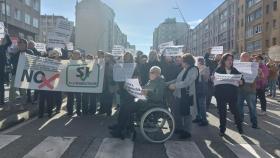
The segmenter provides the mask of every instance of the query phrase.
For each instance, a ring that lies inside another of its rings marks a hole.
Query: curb
[[[5,118],[0,121],[0,131],[2,131],[18,124],[25,121],[30,119],[36,116],[38,112],[38,108],[33,108],[35,109],[28,110],[20,113],[14,114],[11,115]]]

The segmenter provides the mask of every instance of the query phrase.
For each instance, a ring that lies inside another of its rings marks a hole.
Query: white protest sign
[[[123,56],[125,50],[123,46],[119,45],[114,45],[112,52],[112,55],[115,56]]]
[[[170,47],[166,47],[163,52],[164,52],[164,56],[181,56],[183,53],[183,47],[185,46],[168,46]]]
[[[3,22],[0,22],[0,39],[4,38],[5,36],[5,26]]]
[[[63,48],[65,47],[65,43],[67,43],[66,39],[63,37],[57,35],[53,33],[49,33],[48,36],[47,47],[50,48]]]
[[[142,93],[142,87],[141,87],[138,79],[127,79],[125,85],[126,89],[128,92],[128,93],[137,98],[141,100],[146,100],[146,98]]]
[[[160,53],[162,54],[165,48],[167,47],[174,46],[174,42],[172,41],[164,43],[163,43],[158,46]]]
[[[269,58],[273,60],[274,61],[275,61],[279,62],[280,60],[280,46],[274,46],[270,48],[268,54]]]
[[[57,91],[72,92],[91,93],[102,93],[104,76],[105,66],[104,60],[93,60],[87,61],[75,60],[64,60],[60,61],[51,59],[49,58],[39,57],[22,53],[19,58],[15,81],[15,87],[19,88],[28,89],[40,90]]]
[[[67,49],[71,51],[74,50],[74,47],[72,42],[66,44]]]
[[[246,83],[253,83],[257,77],[258,74],[259,64],[255,62],[234,62],[234,67],[241,73],[242,73],[244,79]]]
[[[223,46],[214,46],[216,47],[212,47],[211,52],[211,54],[223,54]]]
[[[125,79],[131,79],[133,75],[134,71],[136,67],[136,63],[118,63],[114,65],[113,70],[113,77],[114,81],[119,82],[123,82],[127,80]]]
[[[44,43],[35,43],[35,48],[40,52],[46,52],[46,44]]]
[[[214,74],[215,80],[214,78],[214,83],[215,87],[217,85],[226,84],[230,84],[238,87],[239,85],[239,81],[241,80],[242,74],[222,74],[216,73]]]

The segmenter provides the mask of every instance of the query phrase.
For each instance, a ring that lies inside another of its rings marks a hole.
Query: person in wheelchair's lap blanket
[[[110,132],[113,137],[122,138],[124,138],[126,131],[132,124],[132,118],[133,114],[138,112],[147,110],[152,107],[155,106],[164,106],[164,92],[166,84],[165,83],[164,79],[161,75],[161,71],[160,67],[156,66],[155,66],[150,69],[149,76],[149,82],[143,87],[142,94],[146,96],[147,100],[143,101],[144,100],[140,100],[136,102],[132,102],[128,104],[122,105],[121,105],[119,113],[118,121],[117,125],[111,126],[110,125],[109,129],[113,130]]]

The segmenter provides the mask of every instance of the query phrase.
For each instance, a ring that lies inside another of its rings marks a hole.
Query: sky
[[[153,43],[153,32],[155,28],[167,18],[175,18],[182,23],[183,19],[178,12],[179,11],[174,9],[176,6],[176,1],[183,13],[183,15],[189,25],[193,28],[198,24],[225,0],[103,0],[101,0],[113,9],[116,15],[115,20],[119,26],[123,33],[127,34],[128,40],[132,45],[136,45],[136,49],[144,51],[147,54],[149,50]],[[75,21],[75,8],[76,0],[41,0],[41,10],[42,14],[50,14],[61,15],[67,18],[72,21]]]

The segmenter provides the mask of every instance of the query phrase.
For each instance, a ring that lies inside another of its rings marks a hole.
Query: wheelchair
[[[133,124],[134,122],[133,133],[133,138],[131,139],[135,140],[136,138],[136,132],[135,127],[139,127],[141,135],[149,142],[152,143],[163,143],[170,139],[172,136],[174,132],[175,128],[175,121],[173,116],[168,108],[169,107],[164,107],[156,105],[154,106],[148,107],[148,108],[135,114]]]

